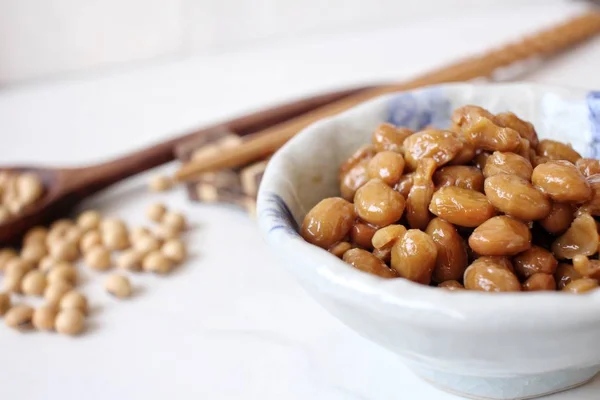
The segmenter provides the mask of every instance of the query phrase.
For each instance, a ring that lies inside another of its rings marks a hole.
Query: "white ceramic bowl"
[[[403,279],[385,280],[354,269],[326,251],[305,242],[297,232],[297,227],[308,210],[323,198],[338,195],[337,171],[339,166],[359,145],[369,142],[371,132],[380,123],[386,121],[416,129],[429,125],[447,127],[452,109],[467,104],[476,104],[497,112],[509,110],[534,123],[540,137],[571,142],[576,150],[587,156],[596,155],[596,139],[600,139],[600,93],[527,84],[477,85],[460,85],[441,86],[383,96],[365,103],[339,115],[318,122],[301,132],[274,155],[264,175],[258,198],[258,216],[261,230],[271,248],[311,295],[315,297],[330,313],[363,336],[394,352],[419,376],[446,390],[469,397],[488,399],[523,399],[564,390],[590,381],[600,370],[600,290],[583,296],[549,292],[492,294],[468,291],[452,292],[413,283]]]

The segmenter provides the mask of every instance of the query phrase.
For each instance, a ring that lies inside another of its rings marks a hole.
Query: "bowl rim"
[[[578,295],[555,292],[527,292],[487,293],[475,291],[450,291],[415,283],[401,278],[388,280],[357,270],[328,252],[303,240],[295,230],[296,222],[279,195],[285,190],[275,177],[283,174],[282,166],[288,154],[293,154],[302,140],[315,136],[325,127],[345,119],[347,114],[358,108],[368,107],[402,93],[411,93],[432,89],[471,90],[475,87],[482,90],[490,88],[502,88],[508,90],[522,90],[528,88],[561,96],[565,94],[580,96],[583,100],[590,91],[576,88],[518,82],[514,83],[470,84],[463,83],[438,85],[387,94],[367,101],[339,114],[325,118],[305,128],[273,155],[265,171],[258,195],[257,206],[257,217],[261,231],[267,243],[296,275],[321,293],[355,305],[409,321],[416,311],[427,311],[428,315],[435,314],[438,318],[419,319],[419,323],[438,328],[442,325],[451,330],[476,329],[483,331],[506,329],[513,331],[520,327],[524,330],[540,328],[542,320],[544,328],[564,329],[566,325],[577,324],[582,327],[588,324],[600,329],[600,290]],[[288,222],[281,215],[288,213]],[[455,324],[460,319],[464,324]]]

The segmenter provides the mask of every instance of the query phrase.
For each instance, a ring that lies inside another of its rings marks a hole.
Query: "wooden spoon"
[[[355,88],[312,97],[237,118],[233,120],[178,137],[105,163],[79,168],[59,168],[35,166],[9,166],[1,169],[9,171],[36,173],[44,184],[45,192],[42,198],[25,208],[18,214],[0,225],[0,245],[14,244],[29,229],[37,225],[45,225],[57,218],[65,215],[82,200],[111,185],[141,172],[174,160],[174,147],[197,136],[207,134],[216,129],[225,129],[243,136],[264,129],[366,89],[367,88]]]

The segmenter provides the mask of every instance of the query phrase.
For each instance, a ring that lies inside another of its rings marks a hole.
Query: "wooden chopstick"
[[[337,114],[365,101],[380,95],[401,90],[407,90],[428,85],[471,80],[478,77],[487,77],[500,68],[536,56],[549,56],[557,54],[600,33],[600,12],[591,11],[580,16],[575,17],[559,25],[526,37],[517,42],[509,44],[481,55],[465,59],[432,71],[405,83],[368,89],[319,108],[305,114],[268,128],[248,136],[242,144],[207,157],[189,162],[181,167],[175,174],[175,181],[187,181],[204,172],[217,169],[238,167],[272,154],[298,132],[318,120]]]

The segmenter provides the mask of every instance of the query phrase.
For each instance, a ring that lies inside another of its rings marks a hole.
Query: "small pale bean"
[[[55,322],[58,311],[58,308],[54,305],[45,305],[35,309],[32,318],[32,323],[34,328],[38,330],[50,331],[54,330]]]
[[[93,229],[97,229],[99,227],[101,220],[101,215],[98,211],[94,210],[87,210],[80,214],[77,219],[77,224],[82,231],[87,232]]]
[[[130,241],[132,242],[136,241],[136,239],[142,236],[151,235],[152,235],[152,231],[148,228],[143,226],[139,227],[135,227],[131,229],[130,234]]]
[[[80,243],[80,252],[85,253],[94,246],[102,244],[102,237],[99,231],[95,230],[88,230],[82,237]]]
[[[17,254],[16,251],[10,248],[4,248],[0,250],[0,271],[4,271],[6,267],[7,262],[13,258],[17,258]]]
[[[122,250],[128,248],[130,245],[129,237],[126,231],[118,230],[107,230],[102,233],[102,241],[105,246],[109,249],[114,250]]]
[[[86,265],[93,269],[100,271],[105,271],[111,268],[112,261],[111,258],[111,254],[109,250],[101,245],[97,245],[90,249],[85,255],[85,261]]]
[[[174,227],[170,225],[163,224],[161,224],[156,227],[155,231],[155,235],[159,238],[163,240],[167,240],[172,239],[179,237],[181,232],[175,227]]]
[[[177,212],[167,211],[164,215],[161,221],[162,224],[168,225],[173,227],[181,231],[185,231],[187,223],[186,219],[183,214]]]
[[[87,314],[88,310],[88,302],[86,297],[80,293],[74,290],[71,290],[63,295],[59,303],[60,309],[65,309],[74,308],[79,309],[82,313]]]
[[[70,241],[64,240],[60,240],[50,245],[49,250],[50,255],[56,260],[69,261],[76,261],[79,257],[80,253],[76,243]]]
[[[47,303],[50,304],[58,305],[63,296],[72,289],[72,285],[64,281],[57,281],[47,286],[44,292],[44,297]]]
[[[161,274],[165,274],[171,271],[173,265],[172,261],[162,254],[159,250],[156,250],[151,252],[145,256],[142,262],[142,269],[147,272],[152,272]]]
[[[155,222],[160,222],[167,211],[167,207],[164,204],[160,203],[154,203],[149,206],[146,210],[146,216],[151,220]]]
[[[48,283],[52,284],[59,281],[64,281],[72,285],[76,285],[78,278],[78,274],[77,270],[74,265],[68,262],[64,261],[60,261],[55,263],[53,267],[48,271],[47,275]]]
[[[99,226],[101,233],[104,233],[114,231],[127,232],[127,226],[124,221],[118,218],[106,218],[101,221]]]
[[[150,181],[149,182],[149,189],[154,192],[161,192],[169,190],[172,187],[173,183],[171,179],[169,177],[161,175],[157,175],[153,177],[152,177]]]
[[[105,288],[107,292],[118,298],[126,298],[131,296],[132,292],[132,288],[129,280],[126,276],[114,274],[106,278],[105,284]]]
[[[43,257],[47,256],[47,250],[45,245],[42,241],[38,243],[34,243],[26,245],[21,251],[20,257],[33,263],[39,263]]]
[[[345,252],[343,256],[343,261],[364,272],[370,273],[385,278],[396,278],[397,274],[392,270],[382,261],[371,253],[365,250],[355,248],[357,249],[351,249]]]
[[[46,256],[40,260],[38,267],[41,271],[45,273],[49,271],[54,267],[54,265],[58,263],[60,261],[55,260],[52,256],[48,255]]]
[[[27,273],[23,278],[21,284],[21,290],[23,294],[28,295],[35,296],[39,296],[43,295],[47,282],[46,277],[41,271],[37,270],[32,270]]]
[[[151,235],[144,235],[137,237],[133,243],[133,248],[137,251],[141,253],[146,254],[151,251],[159,249],[162,243],[157,238],[150,234]]]
[[[31,327],[31,323],[34,311],[33,308],[27,305],[15,305],[7,311],[4,316],[5,324],[9,327],[17,329],[27,329]]]
[[[179,239],[171,239],[163,244],[161,248],[162,253],[168,258],[173,261],[177,263],[181,262],[185,259],[187,255],[187,251],[184,243]]]
[[[85,315],[78,309],[74,308],[70,308],[61,310],[56,317],[55,324],[55,328],[57,332],[61,334],[72,335],[76,335],[82,332],[85,326]]]
[[[25,235],[23,239],[23,245],[25,246],[40,243],[45,245],[46,240],[48,233],[48,229],[44,227],[40,226],[36,226],[28,231]]]
[[[134,249],[128,249],[123,252],[117,257],[116,264],[118,268],[126,269],[133,271],[139,271],[141,268],[141,264],[144,254]]]

